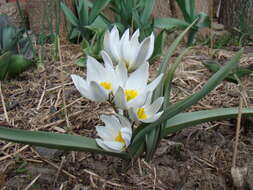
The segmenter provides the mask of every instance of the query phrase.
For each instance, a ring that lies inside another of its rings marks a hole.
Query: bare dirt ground
[[[110,189],[176,189],[181,190],[195,189],[204,190],[234,189],[230,171],[232,164],[232,159],[236,121],[231,119],[230,121],[220,121],[207,123],[183,130],[164,139],[160,145],[152,162],[148,163],[141,159],[134,163],[132,168],[126,171],[126,163],[119,159],[111,157],[80,152],[65,152],[57,150],[53,150],[0,141],[0,189],[12,190],[22,189],[45,190],[59,189],[63,190]],[[2,92],[7,110],[7,116],[4,112],[2,100],[0,104],[0,123],[13,126],[19,129],[49,131],[63,133],[69,132],[74,134],[96,137],[95,126],[100,122],[98,116],[102,113],[110,114],[112,111],[107,104],[97,104],[80,97],[79,93],[75,88],[70,78],[70,74],[85,75],[84,69],[75,65],[74,61],[80,52],[79,46],[67,45],[62,45],[63,65],[63,76],[60,62],[48,60],[44,70],[31,70],[14,79],[2,83]],[[204,47],[196,47],[188,53],[178,69],[173,83],[172,102],[177,102],[199,90],[212,75],[202,64],[203,60],[212,58],[222,62],[228,60],[234,52],[224,50],[214,51]],[[237,107],[239,103],[239,90],[238,85],[225,81],[206,97],[186,111],[192,111],[224,107]],[[253,189],[253,125],[252,118],[247,119],[243,118],[238,154],[237,165],[248,169],[245,179],[245,189]],[[253,107],[253,91],[247,90],[253,86],[248,77],[242,80],[246,99],[249,106]],[[247,67],[252,66],[253,61],[251,49],[250,46],[241,60],[241,65]],[[67,110],[67,117],[65,117],[64,109],[62,82],[64,82],[64,87]],[[155,76],[159,61],[151,66],[151,76]],[[8,115],[9,123],[5,122]]]

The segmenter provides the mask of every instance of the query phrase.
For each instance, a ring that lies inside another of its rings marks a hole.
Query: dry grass
[[[230,183],[217,181],[220,177],[219,173],[223,176],[222,180],[229,179],[229,170],[231,163],[232,146],[234,139],[234,130],[216,130],[220,126],[230,126],[234,123],[221,121],[201,125],[197,128],[185,130],[164,140],[158,150],[153,163],[149,164],[142,160],[133,164],[133,168],[126,172],[122,172],[124,167],[124,162],[114,158],[86,153],[72,152],[64,153],[64,157],[53,160],[48,160],[40,156],[33,147],[1,141],[0,170],[0,185],[8,189],[6,182],[15,176],[20,176],[15,172],[18,167],[17,158],[31,165],[55,168],[54,184],[44,184],[43,189],[49,189],[53,186],[57,189],[71,189],[78,184],[82,184],[90,189],[171,189],[179,188],[192,189],[195,185],[201,189],[222,189],[221,184],[225,184],[225,187],[229,187]],[[1,83],[2,94],[0,112],[0,125],[11,125],[17,128],[28,130],[39,130],[63,133],[71,133],[86,136],[95,137],[95,126],[100,122],[98,116],[102,113],[110,114],[113,110],[106,103],[97,104],[80,97],[79,93],[74,87],[69,74],[78,74],[85,77],[84,69],[73,65],[77,55],[81,55],[79,46],[67,45],[62,45],[62,64],[58,61],[54,62],[49,58],[44,70],[29,71],[15,79]],[[196,46],[184,59],[179,68],[173,81],[172,103],[179,101],[199,90],[212,75],[201,63],[202,60],[210,58],[210,51],[206,48]],[[222,107],[233,107],[239,105],[239,89],[237,85],[229,82],[224,82],[218,86],[206,97],[186,111],[203,110]],[[248,146],[243,140],[239,145],[239,165],[251,155],[247,151],[252,151],[252,144]],[[253,87],[248,79],[244,79],[241,84],[245,90],[245,96],[249,106],[253,106],[253,92],[246,89]],[[218,51],[212,55],[213,58],[226,60],[232,56],[233,52]],[[29,188],[40,180],[41,175],[33,175],[23,186]],[[241,64],[246,66],[253,63],[252,58],[245,55]],[[151,77],[155,76],[159,62],[151,65]],[[241,139],[247,139],[253,136],[249,136]],[[218,144],[223,142],[224,147]],[[212,143],[216,145],[210,147]],[[183,177],[178,180],[178,176]],[[69,121],[67,124],[66,117]]]

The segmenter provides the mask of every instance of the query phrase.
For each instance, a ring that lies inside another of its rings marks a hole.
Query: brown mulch
[[[183,130],[164,139],[158,149],[152,162],[148,163],[143,160],[133,163],[133,167],[129,171],[124,171],[125,162],[116,158],[80,152],[65,152],[51,159],[43,158],[34,147],[1,141],[0,164],[0,186],[4,189],[24,189],[30,184],[32,189],[159,189],[234,189],[230,172],[235,134],[235,120],[206,123]],[[66,44],[62,46],[63,65],[58,61],[53,61],[50,57],[50,47],[48,47],[48,60],[44,70],[30,70],[16,78],[2,83],[2,91],[7,112],[4,113],[2,100],[0,100],[0,124],[4,123],[20,129],[48,131],[63,133],[70,133],[92,137],[96,136],[95,127],[99,122],[99,117],[102,113],[109,114],[113,111],[107,103],[97,104],[82,98],[70,79],[70,74],[78,74],[85,77],[84,68],[77,67],[74,62],[81,51],[78,46]],[[196,47],[185,56],[175,75],[171,100],[172,104],[200,90],[212,74],[200,63],[206,59],[228,60],[235,52],[221,50],[216,52],[204,47]],[[239,97],[240,91],[238,85],[225,81],[219,85],[206,97],[186,111],[194,111],[225,107],[237,107],[239,103]],[[238,162],[239,167],[249,167],[249,174],[253,168],[252,158],[253,154],[253,131],[249,126],[253,125],[252,121],[244,119],[239,147]],[[253,91],[248,89],[253,87],[249,79],[253,76],[242,79],[243,94],[249,106],[253,106]],[[253,64],[253,58],[245,54],[241,60],[241,65],[247,66]],[[159,61],[151,66],[151,77],[153,78],[159,65]],[[65,94],[65,103],[63,99],[63,90]],[[66,106],[66,114],[63,107]],[[7,122],[7,115],[10,122]],[[45,179],[46,175],[51,176]]]

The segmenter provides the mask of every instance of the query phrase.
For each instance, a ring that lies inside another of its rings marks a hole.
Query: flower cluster
[[[163,103],[163,97],[161,97],[152,102],[152,98],[153,92],[163,77],[162,74],[150,83],[148,83],[149,73],[149,65],[148,60],[152,55],[154,48],[154,37],[153,33],[148,37],[144,39],[140,44],[139,39],[139,29],[130,37],[129,30],[126,30],[120,39],[118,28],[114,27],[111,31],[106,32],[104,40],[104,50],[100,52],[104,63],[102,64],[92,57],[87,57],[87,75],[86,80],[76,75],[71,75],[74,84],[83,97],[98,102],[110,102],[116,109],[117,114],[110,116],[102,115],[101,119],[105,124],[105,126],[96,126],[96,128],[98,135],[101,139],[96,139],[97,144],[102,148],[108,151],[116,152],[120,152],[125,150],[131,142],[132,132],[134,128],[134,124],[145,123],[150,123],[156,121],[161,115],[163,111],[159,111]]]

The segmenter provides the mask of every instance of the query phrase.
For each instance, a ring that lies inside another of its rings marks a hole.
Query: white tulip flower
[[[109,96],[110,93],[117,90],[118,86],[115,79],[115,70],[114,70],[112,62],[108,54],[104,51],[102,51],[101,54],[103,58],[104,62],[104,66],[95,59],[92,57],[88,57],[87,60],[87,79],[85,80],[79,76],[75,75],[71,75],[71,77],[73,81],[75,86],[81,94],[83,96],[93,101],[102,102],[108,100]]]
[[[98,134],[98,136],[102,139],[96,139],[97,144],[103,149],[107,151],[114,152],[121,152],[125,150],[127,148],[131,141],[132,133],[131,123],[124,117],[120,115],[114,116],[109,116],[103,115],[99,118],[105,123],[105,126],[96,126],[96,130]]]
[[[142,107],[134,108],[130,108],[129,110],[129,114],[131,118],[132,119],[138,122],[139,121],[143,122],[144,123],[151,123],[155,121],[162,115],[163,111],[159,112],[158,112],[161,107],[163,103],[164,99],[165,98],[161,97],[156,100],[151,104],[151,96],[147,101]]]
[[[125,68],[120,65],[119,66],[118,72],[120,72],[123,74],[118,74],[116,71],[116,75],[119,75],[124,76],[121,80],[125,80],[123,82],[119,82],[119,87],[114,96],[114,102],[117,108],[124,109],[122,110],[127,110],[132,107],[135,108],[143,106],[147,99],[151,96],[153,91],[157,86],[161,80],[163,75],[164,74],[162,74],[149,84],[147,84],[148,80],[149,70],[149,65],[150,64],[146,63],[142,65],[135,71],[136,72],[131,73],[129,77],[126,76],[126,68]],[[119,81],[121,79],[119,77],[118,79]]]
[[[120,40],[119,32],[116,26],[114,26],[110,33],[108,30],[105,34],[104,41],[104,48],[106,52],[110,55],[114,62],[121,63],[125,65],[127,69],[131,72],[137,69],[140,65],[145,64],[152,55],[153,54],[154,46],[154,35],[153,33],[148,37],[144,39],[140,44],[139,39],[140,33],[139,29],[135,31],[131,38],[130,39],[129,33],[129,29],[126,30]]]

